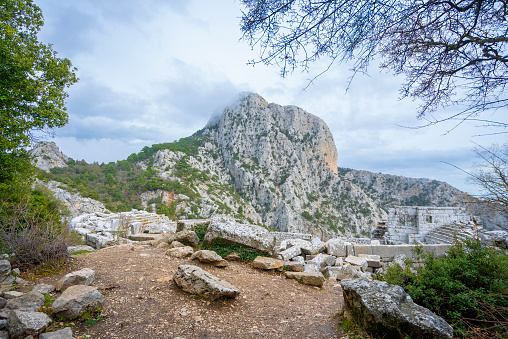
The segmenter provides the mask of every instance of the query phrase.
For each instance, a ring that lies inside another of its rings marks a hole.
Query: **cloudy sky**
[[[284,105],[296,105],[322,118],[332,131],[339,155],[339,166],[414,177],[424,177],[446,181],[463,190],[474,192],[475,188],[465,183],[466,175],[443,162],[448,162],[468,170],[474,161],[472,150],[476,143],[487,146],[494,142],[505,143],[505,135],[477,136],[488,131],[466,123],[448,133],[454,123],[414,130],[400,126],[417,126],[423,123],[415,118],[418,104],[408,99],[400,100],[398,90],[404,79],[381,71],[373,65],[367,75],[357,76],[346,94],[350,74],[348,65],[334,66],[305,90],[311,79],[328,67],[326,60],[314,64],[309,73],[298,70],[286,78],[279,78],[279,68],[260,65],[248,67],[247,62],[259,56],[259,50],[242,41],[239,27],[242,5],[236,0],[131,0],[115,1],[93,0],[35,0],[43,12],[46,22],[39,36],[42,41],[52,43],[59,56],[69,58],[77,69],[80,81],[69,90],[68,107],[69,125],[56,131],[54,140],[64,153],[76,159],[84,159],[89,162],[106,162],[120,160],[148,145],[176,140],[190,135],[205,125],[211,115],[225,107],[241,91],[257,92],[268,101]]]

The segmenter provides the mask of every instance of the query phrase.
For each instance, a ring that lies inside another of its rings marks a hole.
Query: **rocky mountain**
[[[311,233],[323,238],[339,235],[350,236],[368,236],[379,220],[386,219],[386,209],[394,204],[447,205],[456,203],[452,195],[459,191],[446,184],[426,179],[415,179],[337,168],[338,155],[331,133],[323,120],[295,106],[282,106],[267,102],[257,94],[246,94],[192,136],[173,143],[156,144],[130,156],[126,160],[108,164],[89,164],[69,159],[69,167],[48,169],[47,179],[59,180],[86,196],[101,200],[112,212],[134,208],[152,208],[171,217],[187,218],[208,217],[218,214],[228,214],[255,224],[282,231]]]
[[[459,206],[460,202],[459,197],[463,192],[444,182],[423,178],[412,178],[406,177],[345,168],[339,168],[339,175],[361,187],[375,202],[379,206],[386,211],[390,208],[396,206]]]
[[[36,166],[48,172],[51,168],[58,167],[66,167],[67,165],[68,157],[62,153],[54,142],[41,142],[36,145],[36,147],[30,151],[30,155],[37,160]]]

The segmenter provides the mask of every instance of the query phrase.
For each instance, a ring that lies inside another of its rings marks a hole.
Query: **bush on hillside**
[[[51,192],[41,186],[30,191],[17,195],[15,199],[2,199],[0,206],[0,252],[12,255],[11,262],[12,266],[22,269],[30,268],[44,263],[65,261],[68,257],[65,236],[65,226],[61,220],[61,214],[64,208],[62,204],[52,196]]]
[[[411,272],[411,263],[404,269],[399,265],[390,266],[381,278],[389,283],[401,285],[417,304],[424,306],[445,319],[454,329],[456,335],[463,337],[496,338],[508,338],[508,255],[496,249],[482,244],[480,240],[474,239],[456,243],[450,248],[445,257],[435,259],[432,254],[423,254],[421,248],[419,254],[424,258],[424,265],[416,269],[416,274]]]

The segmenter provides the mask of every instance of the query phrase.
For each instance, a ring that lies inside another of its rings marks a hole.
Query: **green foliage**
[[[84,250],[80,250],[82,251],[76,251],[70,254],[71,255],[77,255],[89,253],[93,253],[95,251]]]
[[[262,256],[269,257],[270,255],[261,251],[238,244],[221,239],[216,239],[209,243],[207,242],[203,243],[201,249],[212,250],[221,256],[224,257],[231,253],[236,252],[240,256],[240,260],[245,262],[249,262],[254,260],[258,256]]]
[[[8,0],[0,2],[0,110],[1,114],[0,125],[0,159],[5,160],[12,160],[16,163],[16,157],[24,153],[23,148],[28,146],[33,139],[32,130],[43,130],[60,127],[66,124],[68,118],[65,106],[66,88],[77,81],[75,70],[68,59],[57,57],[50,44],[43,44],[38,41],[37,35],[43,24],[43,18],[40,8],[31,1],[23,1]],[[9,164],[0,168],[0,172],[11,170],[11,163],[2,161],[2,164]]]
[[[313,220],[313,216],[307,211],[303,211],[301,214],[304,218],[310,221],[311,220]]]
[[[91,326],[95,324],[103,318],[102,313],[102,307],[98,306],[95,310],[89,311],[87,311],[81,315],[81,319],[83,322],[84,326]]]
[[[204,137],[195,135],[190,137],[182,138],[179,141],[171,143],[167,143],[155,144],[149,147],[145,146],[138,154],[132,153],[127,159],[128,162],[133,163],[145,160],[158,151],[168,149],[174,152],[181,152],[187,155],[197,155],[199,147],[203,146],[206,140]]]
[[[402,286],[416,303],[428,308],[448,321],[454,328],[455,334],[463,337],[476,336],[480,333],[485,336],[504,337],[508,336],[508,256],[494,248],[486,246],[478,240],[468,240],[463,243],[457,243],[452,246],[445,257],[435,259],[432,254],[423,254],[424,266],[417,268],[417,274],[411,273],[409,266],[403,273],[400,266],[392,266],[382,277],[384,281]]]
[[[209,224],[209,222],[201,224],[199,224],[195,225],[193,229],[196,234],[198,237],[200,243],[204,241],[204,237],[205,237]]]
[[[33,267],[45,263],[66,261],[68,257],[65,239],[66,230],[61,221],[61,214],[65,214],[62,203],[55,199],[51,192],[43,187],[37,187],[31,191],[27,184],[17,186],[17,194],[5,196],[6,192],[0,192],[0,238],[0,252],[14,255],[11,260],[12,265],[21,269]]]

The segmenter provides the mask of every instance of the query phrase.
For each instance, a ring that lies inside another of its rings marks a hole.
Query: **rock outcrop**
[[[66,167],[69,157],[62,153],[54,142],[40,142],[30,151],[30,155],[36,159],[36,166],[43,170],[48,171],[52,168],[57,167]]]

